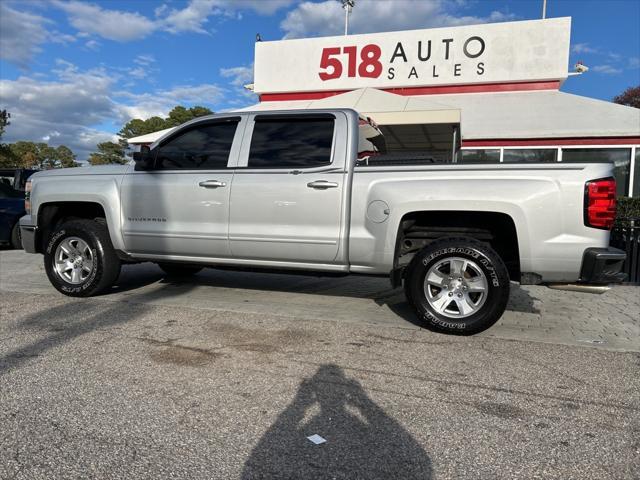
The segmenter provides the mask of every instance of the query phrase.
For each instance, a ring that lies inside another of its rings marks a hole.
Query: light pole
[[[355,0],[342,0],[342,6],[345,11],[345,27],[344,36],[348,35],[348,30],[349,16],[352,10],[355,5]]]

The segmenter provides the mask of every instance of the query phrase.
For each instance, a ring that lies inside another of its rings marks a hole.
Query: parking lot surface
[[[112,293],[91,299],[71,299],[58,294],[48,283],[39,256],[16,251],[1,251],[0,266],[0,478],[414,478],[636,478],[640,467],[640,299],[636,287],[617,287],[601,296],[531,287],[515,288],[508,311],[495,327],[476,337],[449,337],[422,330],[414,320],[399,290],[390,290],[386,280],[361,277],[329,278],[207,270],[188,280],[167,280],[154,265],[127,266]],[[319,434],[326,442],[315,446],[307,437]]]

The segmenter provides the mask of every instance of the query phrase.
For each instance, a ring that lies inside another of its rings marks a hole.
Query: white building
[[[298,109],[337,107],[350,107],[372,118],[383,129],[389,150],[418,151],[447,161],[470,162],[574,162],[609,160],[615,162],[619,195],[640,195],[640,110],[611,103],[561,92],[560,88],[569,75],[570,18],[552,19],[397,32],[261,42],[256,43],[254,91],[260,96],[260,103],[243,110]],[[164,132],[130,139],[130,143],[152,143]]]

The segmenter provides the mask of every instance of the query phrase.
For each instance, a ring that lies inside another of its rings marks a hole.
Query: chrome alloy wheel
[[[90,276],[95,267],[95,263],[93,253],[88,244],[83,240],[77,237],[70,237],[65,239],[57,246],[54,258],[54,269],[58,276],[66,282],[72,284],[81,284]]]
[[[424,282],[424,291],[429,305],[438,313],[447,317],[461,319],[468,317],[479,311],[487,299],[488,285],[487,277],[477,263],[469,259],[457,257],[448,257],[434,264],[427,272]]]

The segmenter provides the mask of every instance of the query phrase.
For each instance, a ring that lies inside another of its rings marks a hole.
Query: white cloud
[[[597,53],[598,49],[591,47],[590,47],[588,43],[578,43],[571,46],[571,52],[573,53],[582,54],[586,54]]]
[[[6,2],[0,1],[0,59],[2,59],[15,64],[21,68],[25,68],[36,54],[41,51],[40,45],[48,39],[49,35],[45,27],[50,21],[42,16],[31,13],[18,11],[9,7]]]
[[[127,73],[130,76],[137,79],[142,79],[146,77],[148,72],[147,71],[147,70],[142,67],[136,67],[134,68],[128,69]]]
[[[137,12],[104,8],[97,4],[74,0],[50,0],[50,4],[66,13],[70,24],[78,30],[75,36],[57,31],[49,32],[46,27],[54,22],[40,15],[12,8],[6,0],[0,0],[0,59],[14,63],[23,69],[27,67],[34,56],[41,51],[41,45],[47,42],[66,44],[87,38],[84,48],[96,51],[101,44],[96,40],[87,37],[96,36],[113,41],[125,42],[144,38],[157,31],[209,33],[205,27],[212,16],[222,16],[240,18],[240,11],[252,11],[266,16],[290,4],[295,0],[192,0],[183,8],[169,8],[166,4],[155,9],[155,17],[151,18]]]
[[[200,33],[209,33],[204,29],[203,25],[208,22],[208,18],[214,11],[216,2],[209,0],[192,0],[184,9],[171,9],[163,20],[166,29],[172,33],[176,33],[188,31]],[[166,9],[161,9],[161,14],[165,13]]]
[[[608,52],[607,55],[607,56],[611,61],[618,62],[621,60],[622,60],[623,56],[620,54],[612,52]]]
[[[77,41],[77,39],[75,36],[68,34],[64,34],[58,31],[54,31],[49,34],[49,39],[52,43],[56,43],[64,45],[68,45],[69,43],[73,43]]]
[[[614,75],[622,73],[622,69],[613,66],[609,64],[605,64],[601,65],[597,65],[592,68],[592,70],[598,73],[600,73],[610,75]]]
[[[60,61],[57,81],[42,81],[27,77],[21,77],[15,80],[0,80],[0,96],[4,99],[7,110],[11,112],[12,121],[2,138],[7,142],[21,140],[42,141],[47,138],[55,145],[64,144],[68,146],[83,160],[89,152],[95,148],[95,143],[90,145],[89,140],[109,138],[111,134],[95,130],[90,126],[102,123],[113,115],[113,104],[109,96],[109,91],[112,81],[108,76],[98,71],[88,72],[79,72],[73,65]]]
[[[205,28],[210,16],[218,16],[237,17],[240,11],[249,10],[262,15],[270,15],[279,9],[290,5],[295,0],[190,0],[187,6],[181,9],[169,9],[167,5],[163,5],[155,10],[156,17],[162,18],[161,23],[167,31],[173,33],[186,32],[209,33]]]
[[[262,15],[271,15],[280,9],[288,6],[292,4],[295,0],[244,0],[240,1],[236,0],[227,0],[221,3],[227,4],[227,8],[246,9],[252,10]]]
[[[84,33],[90,33],[98,35],[106,39],[123,42],[146,37],[156,29],[156,23],[139,13],[115,10],[107,10],[97,5],[73,0],[69,1],[53,0],[53,4],[67,13],[70,23],[77,29]]]
[[[592,46],[587,43],[579,43],[571,45],[571,52],[576,55],[587,55],[594,63],[599,62],[591,68],[591,71],[606,75],[617,75],[622,73],[627,69],[632,69],[640,67],[640,60],[636,57],[627,58],[621,54],[613,52],[598,46]]]
[[[253,64],[250,66],[242,66],[227,68],[220,68],[220,75],[225,78],[231,78],[231,85],[242,87],[246,84],[253,82]]]
[[[115,131],[132,118],[147,118],[154,115],[164,116],[176,105],[180,104],[189,106],[198,104],[212,107],[214,103],[222,99],[225,91],[220,86],[209,84],[183,85],[142,94],[135,94],[128,91],[115,91],[117,82],[123,76],[112,69],[98,68],[84,71],[68,61],[58,59],[52,72],[55,76],[54,80],[23,76],[15,80],[0,80],[0,97],[4,101],[3,106],[12,114],[12,122],[3,135],[3,141],[11,143],[19,140],[46,141],[55,146],[63,144],[71,148],[81,161],[86,159],[99,142],[110,141],[115,138],[114,133],[103,130],[110,124]]]
[[[139,65],[143,66],[147,66],[153,64],[156,60],[154,56],[149,54],[144,54],[142,55],[138,55],[134,58],[133,62]]]
[[[225,92],[223,88],[213,84],[201,84],[199,85],[189,85],[177,86],[170,89],[158,89],[150,93],[136,94],[125,91],[114,92],[114,97],[122,101],[114,106],[121,122],[124,123],[133,118],[147,119],[153,116],[166,116],[172,108],[177,105],[194,106],[192,105],[211,106],[222,99]]]
[[[244,88],[244,85],[253,83],[254,73],[254,67],[252,63],[250,66],[240,66],[228,68],[220,68],[220,74],[222,77],[231,79],[229,83],[239,98],[232,99],[227,99],[229,104],[236,107],[241,106],[245,106],[249,104],[258,102],[258,98],[256,94],[251,91]]]
[[[350,18],[349,29],[350,33],[365,33],[472,24],[513,20],[515,15],[494,11],[488,17],[458,16],[450,9],[456,7],[456,3],[447,3],[442,0],[358,0]],[[289,12],[281,24],[287,38],[295,38],[313,36],[337,35],[343,33],[344,25],[344,12],[340,2],[333,0],[326,0],[318,3],[305,1]]]
[[[85,48],[90,49],[88,50],[96,51],[100,49],[101,43],[96,40],[92,39],[85,43]]]

